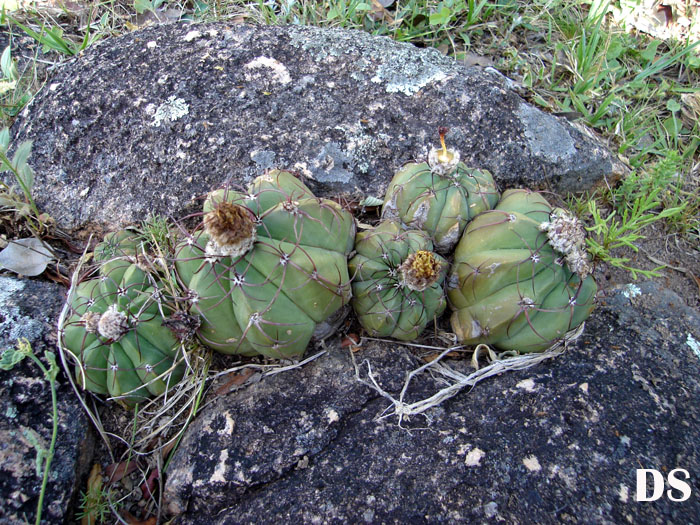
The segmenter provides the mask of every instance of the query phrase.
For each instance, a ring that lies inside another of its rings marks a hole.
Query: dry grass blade
[[[136,455],[149,455],[168,448],[178,440],[197,411],[200,394],[206,381],[211,360],[211,351],[205,350],[199,353],[188,352],[183,347],[182,356],[173,366],[177,366],[180,361],[186,361],[187,365],[185,375],[181,381],[167,390],[164,394],[148,401],[136,414],[130,425],[136,428],[134,439],[130,446],[131,452]],[[160,443],[154,448],[153,443],[157,439]],[[188,360],[183,356],[189,353]]]
[[[583,333],[585,322],[575,330],[568,333],[565,338],[557,342],[544,352],[512,356],[508,353],[499,356],[485,345],[479,345],[475,351],[475,359],[485,349],[490,356],[492,362],[468,375],[458,372],[442,362],[443,358],[451,353],[464,350],[465,346],[447,347],[436,358],[414,370],[408,374],[398,398],[385,391],[378,383],[368,360],[358,365],[352,352],[350,354],[355,370],[356,379],[377,392],[392,403],[377,419],[382,419],[396,415],[400,427],[404,419],[415,415],[422,414],[454,396],[466,388],[470,388],[490,377],[510,371],[527,369],[549,359],[557,357],[564,353],[569,343],[576,340]],[[427,372],[440,376],[449,384],[430,397],[411,403],[404,402],[409,387],[414,378]],[[366,364],[366,379],[361,376],[361,364]],[[434,346],[410,345],[416,347],[434,350]]]

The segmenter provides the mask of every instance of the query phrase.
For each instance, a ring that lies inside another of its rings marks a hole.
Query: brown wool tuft
[[[413,291],[422,291],[431,286],[437,279],[440,273],[441,265],[439,261],[438,262],[431,251],[420,250],[407,257],[399,268],[402,276],[402,283]]]
[[[256,237],[256,226],[249,210],[242,206],[226,202],[222,202],[215,205],[214,209],[206,214],[203,221],[205,232],[209,235],[212,246],[206,249],[216,255],[238,256],[242,255],[252,247]]]
[[[248,210],[242,206],[226,202],[222,202],[216,205],[214,209],[205,215],[204,220],[204,225],[206,233],[220,245],[226,245],[235,244],[250,237],[250,232],[256,228]]]

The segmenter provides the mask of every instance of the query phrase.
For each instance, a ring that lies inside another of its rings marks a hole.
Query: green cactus
[[[184,315],[168,305],[159,286],[159,276],[143,264],[138,252],[139,238],[136,233],[123,231],[107,235],[94,251],[94,260],[100,264],[97,277],[80,283],[77,287],[69,307],[70,314],[62,328],[62,345],[77,358],[76,377],[82,387],[92,392],[116,398],[127,407],[163,393],[181,379],[185,366],[177,361],[182,345],[172,327],[182,325]]]
[[[467,223],[478,214],[495,206],[499,198],[492,175],[488,171],[470,168],[460,162],[458,152],[446,148],[444,140],[446,129],[440,128],[441,149],[433,149],[430,153],[427,163],[408,163],[393,178],[387,190],[382,211],[382,219],[400,221],[406,228],[426,231],[430,236],[436,251],[444,254],[450,252],[458,242]]]
[[[353,279],[352,287],[353,293],[352,306],[362,326],[373,336],[390,337],[406,341],[416,339],[427,325],[444,311],[446,303],[442,286],[447,270],[447,263],[444,258],[432,252],[433,245],[425,232],[414,230],[403,230],[395,221],[384,221],[375,228],[358,233],[355,246],[356,254],[349,262],[349,269]]]
[[[205,203],[202,226],[177,247],[175,264],[180,280],[190,291],[193,311],[197,312],[202,320],[198,335],[204,344],[222,353],[265,356],[275,358],[293,358],[301,356],[318,328],[348,303],[351,293],[346,259],[353,246],[355,226],[353,217],[335,202],[316,198],[306,186],[289,172],[274,170],[254,180],[245,194],[226,189],[212,192]]]
[[[452,327],[461,342],[468,344],[488,343],[504,350],[515,350],[522,353],[543,351],[583,322],[593,309],[596,288],[583,247],[585,234],[580,224],[563,210],[553,209],[540,194],[524,190],[507,190],[497,207],[478,216],[469,224],[456,249],[453,269],[448,280],[448,297],[453,313],[451,319]]]

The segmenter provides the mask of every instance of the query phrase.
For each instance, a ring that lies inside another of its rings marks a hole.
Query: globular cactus
[[[205,345],[226,354],[259,355],[274,358],[295,358],[301,356],[318,328],[348,303],[351,291],[346,259],[353,246],[355,226],[353,217],[335,202],[315,197],[306,186],[289,172],[274,170],[254,180],[245,194],[225,189],[211,193],[205,203],[202,226],[178,246],[175,264],[180,280],[189,290],[193,310],[199,314],[202,320],[198,335]]]
[[[406,341],[413,340],[423,331],[427,324],[443,313],[446,303],[442,286],[448,267],[446,260],[433,252],[433,245],[425,232],[414,230],[403,230],[396,222],[384,221],[375,228],[358,233],[355,246],[356,254],[349,262],[349,269],[353,279],[352,287],[353,293],[352,306],[362,326],[373,336],[390,337]]]
[[[446,147],[444,137],[448,129],[440,128],[441,148],[431,150],[427,163],[407,163],[393,178],[387,190],[382,210],[382,219],[400,221],[406,228],[426,231],[433,242],[436,251],[444,254],[450,252],[458,242],[467,223],[478,214],[495,206],[499,197],[492,175],[488,171],[470,168],[459,161],[459,153]]]
[[[577,220],[561,209],[553,209],[540,194],[524,190],[507,190],[497,207],[480,215],[469,224],[456,249],[453,269],[448,280],[448,299],[453,310],[451,324],[460,341],[466,344],[488,343],[504,350],[513,350],[523,353],[543,351],[582,323],[593,309],[596,288],[583,247],[584,230]]]
[[[69,315],[61,330],[62,346],[77,358],[76,378],[84,389],[115,398],[128,407],[163,393],[181,379],[184,371],[182,360],[182,344],[171,327],[182,325],[187,314],[176,311],[166,300],[158,284],[160,278],[152,269],[145,265],[138,235],[133,232],[123,231],[107,235],[94,251],[94,260],[100,265],[97,277],[84,281],[77,286],[69,307]]]

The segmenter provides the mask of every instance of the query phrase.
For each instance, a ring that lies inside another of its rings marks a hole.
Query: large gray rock
[[[494,70],[463,67],[434,50],[420,49],[363,33],[302,27],[261,27],[220,25],[169,25],[143,30],[93,46],[59,70],[25,113],[14,129],[15,141],[34,140],[31,163],[36,170],[37,203],[67,229],[93,221],[117,225],[145,218],[150,211],[176,215],[199,208],[192,200],[228,180],[242,185],[271,166],[298,170],[319,195],[381,196],[394,172],[406,161],[423,157],[438,140],[437,126],[450,127],[449,144],[459,149],[466,163],[490,169],[505,188],[518,185],[562,191],[585,189],[621,170],[608,150],[564,120],[543,113],[523,101],[512,88],[512,83]]]
[[[48,449],[51,439],[53,414],[50,388],[39,367],[27,358],[10,371],[0,371],[0,524],[34,523],[43,474],[36,470],[37,449],[32,445],[32,435],[44,449]],[[61,524],[75,511],[77,489],[76,485],[88,464],[92,441],[88,437],[87,419],[72,389],[64,377],[59,375],[57,391],[59,431],[43,507],[42,523]],[[32,346],[34,353],[48,366],[44,357],[44,350],[55,351],[55,323],[61,308],[64,295],[62,288],[55,284],[0,276],[0,351],[17,345],[19,339],[26,338]]]
[[[617,289],[591,317],[583,335],[563,356],[530,369],[494,377],[453,398],[399,429],[394,418],[374,420],[387,406],[387,400],[356,381],[348,352],[337,347],[305,367],[266,379],[250,387],[215,400],[190,427],[169,468],[165,492],[167,506],[181,525],[280,522],[298,523],[457,523],[488,522],[514,523],[691,523],[700,515],[700,430],[700,317],[674,294],[653,282]],[[358,361],[368,360],[384,389],[395,393],[401,388],[406,372],[420,363],[400,344],[369,343],[357,355]],[[690,471],[691,499],[682,503],[671,502],[666,496],[655,502],[636,502],[636,472],[640,468]],[[425,397],[439,386],[425,376],[410,395]]]

